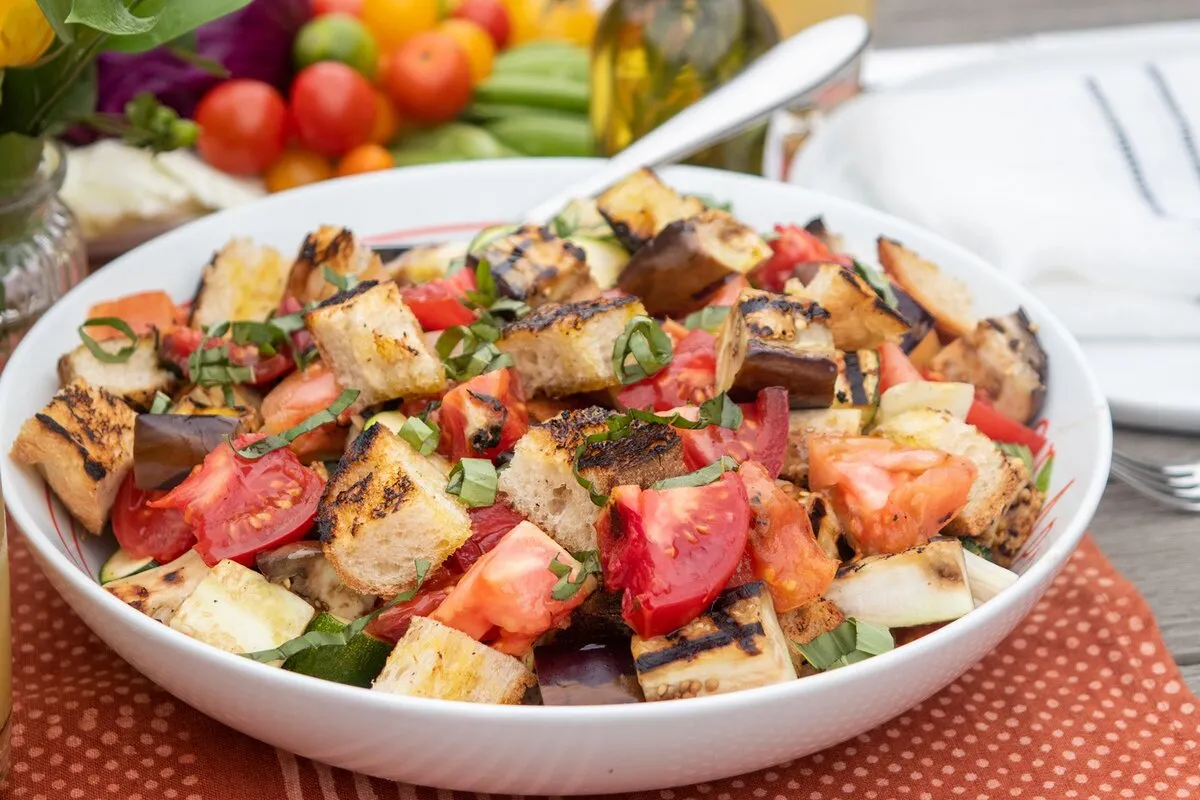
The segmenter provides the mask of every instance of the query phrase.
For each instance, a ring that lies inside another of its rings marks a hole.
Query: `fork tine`
[[[1187,464],[1165,465],[1155,464],[1134,458],[1118,451],[1113,451],[1113,461],[1118,462],[1132,469],[1143,472],[1174,477],[1182,477],[1193,476],[1200,471],[1200,464]]]
[[[1114,453],[1113,463],[1114,467],[1119,467],[1131,474],[1148,482],[1170,488],[1187,490],[1200,488],[1200,468],[1190,467],[1186,465],[1171,465],[1172,472],[1167,472],[1165,468],[1146,464]]]
[[[1192,512],[1200,512],[1200,496],[1190,497],[1186,494],[1182,495],[1171,489],[1146,483],[1143,479],[1127,472],[1122,466],[1113,465],[1112,474],[1130,487],[1136,492],[1150,499],[1180,510]]]

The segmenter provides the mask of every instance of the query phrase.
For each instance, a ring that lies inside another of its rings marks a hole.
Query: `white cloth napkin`
[[[865,94],[836,111],[801,151],[789,174],[791,182],[863,202],[934,230],[976,252],[1018,279],[1044,300],[1078,337],[1159,340],[1200,338],[1200,50],[1169,53],[1102,63],[1061,61],[1039,71],[1019,70],[989,78]]]

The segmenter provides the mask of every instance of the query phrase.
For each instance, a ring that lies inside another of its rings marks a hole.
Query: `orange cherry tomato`
[[[382,86],[392,100],[403,117],[424,124],[435,124],[451,120],[466,106],[471,96],[471,68],[467,56],[457,41],[444,33],[430,32],[415,36],[385,59],[379,78]]]
[[[488,32],[497,50],[502,50],[508,46],[512,25],[509,12],[500,0],[463,0],[451,14],[452,18],[471,20]]]
[[[376,90],[375,94],[376,106],[375,121],[368,139],[369,142],[379,145],[386,145],[390,143],[400,129],[401,121],[390,99],[383,92]]]
[[[375,171],[390,169],[394,166],[394,159],[387,149],[377,144],[364,144],[353,149],[340,159],[337,168],[337,176],[345,176]]]
[[[448,19],[441,24],[437,30],[455,40],[462,49],[468,60],[472,84],[477,84],[490,75],[492,70],[496,47],[489,33],[476,22],[465,19]]]
[[[266,188],[271,192],[279,192],[327,179],[333,176],[333,169],[327,159],[310,151],[295,149],[285,151],[278,161],[269,168],[265,176]]]
[[[362,0],[360,18],[373,35],[382,52],[393,50],[416,35],[436,27],[439,15],[438,0]]]
[[[88,319],[107,317],[119,318],[128,324],[135,333],[139,335],[147,333],[154,329],[164,333],[175,325],[178,317],[178,308],[169,295],[161,291],[151,291],[126,296],[118,299],[93,305],[88,312]],[[88,336],[97,341],[124,338],[125,334],[112,327],[95,326],[85,329]]]

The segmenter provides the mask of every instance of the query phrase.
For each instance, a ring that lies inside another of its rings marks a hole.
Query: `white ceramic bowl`
[[[996,645],[1025,616],[1079,541],[1104,489],[1112,446],[1108,408],[1074,341],[1038,302],[971,254],[906,223],[846,202],[750,177],[692,168],[667,168],[664,179],[681,189],[731,200],[737,216],[765,230],[777,222],[803,222],[821,213],[832,229],[846,234],[855,252],[871,257],[879,233],[899,239],[970,284],[983,313],[1005,313],[1022,304],[1037,324],[1052,367],[1046,414],[1057,454],[1052,494],[1062,493],[1034,538],[1017,584],[975,612],[914,643],[848,668],[767,688],[687,701],[600,707],[526,707],[492,706],[387,696],[266,667],[194,641],[124,606],[96,584],[96,569],[116,544],[81,534],[38,477],[6,457],[22,421],[38,411],[57,388],[57,356],[78,344],[76,329],[92,302],[150,288],[163,288],[180,300],[192,294],[202,265],[229,237],[246,234],[290,251],[319,223],[340,223],[381,242],[464,236],[486,223],[507,220],[594,168],[594,163],[574,160],[504,160],[407,169],[324,183],[200,220],[152,241],[107,266],[66,296],[26,336],[0,379],[0,440],[5,501],[51,581],[92,629],[140,671],[188,704],[253,737],[323,762],[387,778],[460,790],[531,795],[620,792],[700,782],[763,768],[831,746],[894,717],[946,685]]]

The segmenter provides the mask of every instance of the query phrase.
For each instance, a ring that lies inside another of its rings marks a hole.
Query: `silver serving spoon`
[[[573,183],[527,212],[524,217],[527,222],[544,223],[551,219],[571,200],[597,194],[628,174],[642,167],[654,167],[674,162],[746,129],[828,81],[860,54],[869,41],[869,26],[863,18],[855,15],[843,15],[812,26],[779,43],[727,83],[679,113],[614,156],[584,180]]]

